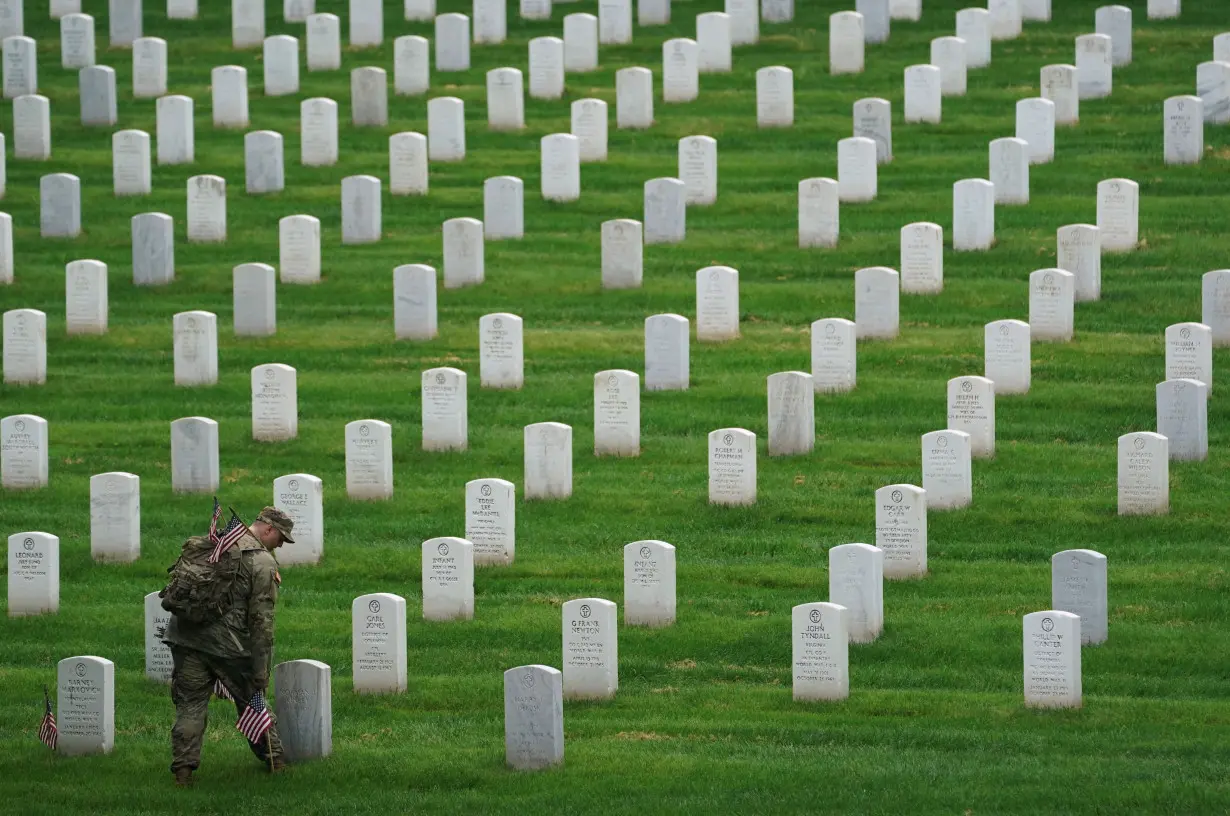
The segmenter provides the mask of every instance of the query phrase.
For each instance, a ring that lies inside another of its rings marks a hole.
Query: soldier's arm
[[[247,620],[250,637],[250,647],[252,658],[253,673],[259,687],[266,688],[270,674],[272,654],[274,642],[274,611],[276,603],[277,591],[274,575],[276,567],[268,563],[263,559],[258,559],[253,566],[252,589],[249,599]]]

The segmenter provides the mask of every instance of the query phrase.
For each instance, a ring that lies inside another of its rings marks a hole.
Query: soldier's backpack
[[[213,550],[213,544],[205,536],[193,536],[185,542],[181,555],[168,570],[170,581],[160,594],[162,608],[182,621],[195,625],[206,625],[220,620],[232,606],[235,585],[241,559],[236,549],[226,551],[217,563],[210,563],[208,559]]]

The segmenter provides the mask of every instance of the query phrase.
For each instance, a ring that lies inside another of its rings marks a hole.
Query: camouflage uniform
[[[241,715],[254,694],[267,688],[271,670],[274,639],[274,614],[278,584],[276,559],[250,531],[221,556],[239,561],[234,587],[234,603],[219,621],[200,627],[172,616],[162,640],[170,647],[173,659],[171,694],[177,712],[172,732],[172,773],[197,770],[207,718],[207,706],[217,678],[222,681]],[[288,542],[293,522],[281,511],[266,507],[257,518],[277,528]],[[282,748],[275,724],[267,733],[275,764],[281,764]],[[268,764],[269,753],[264,739],[249,746],[258,759]]]

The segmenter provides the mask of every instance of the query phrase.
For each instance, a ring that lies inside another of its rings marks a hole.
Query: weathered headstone
[[[352,627],[352,655],[353,689],[359,694],[405,693],[407,686],[406,604],[404,597],[390,593],[373,593],[356,597],[351,605]]]
[[[962,431],[969,436],[971,455],[976,458],[992,458],[995,453],[995,383],[988,378],[979,376],[961,376],[949,380],[947,386],[947,425],[950,430]]]
[[[995,241],[995,184],[983,179],[966,179],[953,184],[953,250],[958,251],[970,251],[989,250]]]
[[[940,69],[933,65],[914,65],[906,68],[904,75],[904,115],[906,123],[922,123],[939,124],[942,117],[942,82]]]
[[[131,48],[134,41],[142,35],[142,0],[108,0],[109,44],[110,48]]]
[[[890,35],[890,25],[889,0],[856,0],[855,9],[864,17],[864,39],[866,43],[875,44],[886,42]]]
[[[189,311],[176,314],[173,319],[173,349],[174,383],[179,386],[213,385],[217,382],[218,369],[217,360],[217,320],[215,314],[205,311]]]
[[[1112,64],[1111,57],[1112,45],[1111,38],[1104,34],[1087,34],[1076,37],[1075,60],[1078,83],[1078,95],[1081,100],[1102,98],[1110,95],[1112,88]]]
[[[229,65],[214,68],[211,73],[212,120],[215,128],[246,128],[249,124],[249,116],[247,72],[244,67]]]
[[[134,41],[132,51],[133,96],[138,99],[159,97],[167,94],[167,44],[164,39],[156,37],[141,37]]]
[[[86,14],[72,13],[60,17],[61,67],[67,69],[80,69],[95,65],[95,22],[93,16]]]
[[[870,139],[862,137],[849,137],[838,141],[838,174],[839,198],[841,202],[862,202],[874,200],[878,192],[877,152],[875,143]]]
[[[795,701],[814,701],[843,700],[849,697],[849,671],[848,662],[849,636],[846,623],[848,610],[834,603],[817,602],[798,605],[792,608],[792,696]]]
[[[297,94],[300,88],[299,67],[299,41],[294,37],[286,35],[278,35],[265,38],[263,47],[264,93],[267,97]]]
[[[839,185],[836,180],[827,178],[811,178],[799,182],[798,191],[798,227],[800,248],[827,247],[834,247],[838,244],[840,220]]]
[[[1095,13],[1095,33],[1107,35],[1111,38],[1111,49],[1112,65],[1118,67],[1132,63],[1132,9],[1122,5],[1111,5],[1098,8]]]
[[[846,10],[833,13],[829,19],[829,71],[832,75],[856,73],[862,73],[865,66],[864,19],[858,12]]]
[[[697,315],[696,322],[697,340],[701,342],[718,342],[735,339],[739,336],[739,275],[737,270],[724,266],[711,266],[698,270],[696,274],[696,293]]]
[[[855,313],[856,335],[858,339],[895,339],[899,332],[899,299],[900,295],[899,276],[898,271],[885,267],[871,267],[858,270],[855,276]]]
[[[473,33],[473,43],[478,44],[501,44],[507,39],[507,5],[506,0],[474,0],[472,7]],[[539,0],[546,8],[546,19],[550,18],[550,0]]]
[[[415,132],[401,132],[389,137],[389,190],[391,195],[426,195],[429,187],[428,143],[426,135]]]
[[[1030,98],[1016,102],[1016,138],[1026,141],[1029,164],[1046,164],[1054,159],[1055,103],[1043,98]]]
[[[1080,616],[1081,645],[1097,645],[1106,641],[1108,633],[1107,560],[1105,555],[1089,549],[1072,549],[1054,553],[1051,562],[1052,608]]]
[[[598,0],[599,42],[605,45],[630,44],[633,38],[632,0]]]
[[[1118,515],[1146,515],[1167,514],[1169,510],[1169,464],[1168,441],[1166,437],[1152,432],[1134,432],[1119,436],[1117,444],[1117,499]]]
[[[474,616],[474,545],[463,538],[456,538],[447,536],[423,541],[423,620],[471,620]]]
[[[943,228],[936,224],[925,221],[905,225],[900,232],[900,287],[902,292],[916,294],[929,294],[943,291]]]
[[[3,312],[3,380],[8,385],[33,385],[45,383],[47,371],[46,356],[46,316],[43,311],[32,309],[14,309]]]
[[[1006,319],[987,323],[984,329],[984,377],[994,382],[994,395],[1023,394],[1028,393],[1031,383],[1031,326],[1025,322],[1013,319]]]
[[[1025,615],[1023,619],[1024,690],[1025,704],[1030,707],[1045,708],[1078,708],[1082,706],[1081,673],[1081,616],[1063,611],[1049,610]]]
[[[815,392],[842,392],[852,390],[856,384],[856,332],[854,322],[843,318],[828,318],[815,321],[810,326],[811,346],[811,374]]]
[[[668,390],[687,390],[689,385],[690,341],[688,320],[682,316],[668,313],[650,316],[645,321],[645,367],[644,386],[647,391]]]
[[[969,435],[961,431],[941,430],[922,435],[922,486],[925,492],[927,508],[939,510],[963,508],[972,502],[971,442]]]
[[[519,69],[505,67],[491,70],[487,74],[487,117],[489,130],[519,130],[525,127],[523,77]]]
[[[1157,433],[1167,438],[1169,458],[1176,461],[1201,461],[1206,459],[1208,454],[1208,422],[1207,415],[1208,389],[1204,383],[1193,379],[1169,379],[1156,385],[1156,421]]]
[[[483,188],[483,215],[484,235],[486,240],[519,239],[524,236],[524,186],[522,180],[513,176],[498,176],[485,180]]]
[[[387,73],[384,69],[376,67],[362,67],[354,69],[351,73],[351,101],[352,123],[353,127],[384,127],[388,125],[388,86]]]
[[[687,194],[684,182],[676,178],[656,178],[644,183],[644,241],[645,245],[679,243],[686,237],[686,214]]]
[[[79,73],[80,118],[82,126],[114,126],[118,120],[116,80],[114,68],[96,65],[83,68]]]
[[[676,554],[674,546],[658,540],[644,540],[626,544],[623,551],[624,573],[624,625],[659,627],[673,625],[676,619]]]
[[[883,628],[883,576],[884,554],[879,548],[861,543],[852,543],[833,547],[828,550],[829,601],[847,609],[846,626],[850,643],[868,643],[877,639]]]
[[[190,242],[225,242],[227,235],[226,183],[224,178],[213,175],[202,175],[189,178],[187,184],[187,237]]]
[[[1022,32],[1022,20],[1020,4],[1020,0],[987,0],[988,11],[990,15],[990,27],[992,40],[1000,41],[1014,39],[1020,36]]]
[[[1044,66],[1041,70],[1040,85],[1042,98],[1053,102],[1055,106],[1054,119],[1056,125],[1075,125],[1079,123],[1079,84],[1077,68],[1072,65],[1056,64]]]
[[[1165,375],[1167,379],[1187,378],[1197,380],[1207,385],[1211,393],[1213,387],[1213,341],[1211,328],[1204,324],[1189,322],[1172,324],[1165,329]]]
[[[1113,178],[1099,182],[1097,190],[1097,225],[1101,239],[1102,250],[1112,252],[1127,252],[1135,249],[1139,239],[1139,185],[1134,181],[1122,178]]]
[[[143,213],[131,218],[131,240],[132,246],[133,284],[139,286],[158,286],[171,283],[175,278],[174,225],[173,219],[165,213]]]
[[[609,699],[615,696],[618,686],[617,613],[615,603],[600,598],[583,598],[567,601],[562,606],[563,650],[563,674],[564,696],[570,699]]]
[[[558,670],[542,665],[524,665],[505,671],[504,678],[505,755],[507,766],[517,770],[537,770],[563,763],[564,745],[562,687],[562,674]]]
[[[1074,289],[1075,277],[1072,273],[1056,268],[1036,270],[1029,275],[1029,321],[1031,340],[1045,342],[1068,342],[1072,339],[1074,323]]]
[[[858,100],[853,106],[853,135],[872,139],[876,143],[878,164],[886,164],[892,162],[892,139],[891,104],[885,99],[872,97]]]
[[[231,0],[232,48],[236,50],[248,48],[254,48],[260,45],[265,37],[265,0]]]
[[[541,422],[525,426],[523,435],[524,445],[524,500],[543,499],[564,499],[572,495],[572,427],[556,422]]]
[[[631,67],[618,70],[616,74],[616,108],[617,128],[622,129],[647,129],[653,125],[653,74],[649,69],[641,67]]]
[[[674,38],[666,41],[663,45],[663,101],[669,103],[686,102],[695,100],[699,94],[698,46],[694,40],[683,38]]]
[[[953,36],[932,39],[930,49],[930,64],[940,69],[941,96],[964,96],[967,88],[967,70],[966,63],[967,45],[961,38]]]
[[[325,13],[309,15],[306,26],[306,58],[308,71],[322,71],[337,70],[341,68],[341,45],[340,20],[336,15]]]
[[[321,478],[305,473],[295,473],[279,477],[273,481],[273,505],[287,513],[294,522],[294,543],[284,543],[277,554],[280,565],[316,563],[323,557],[324,541],[323,490]]]
[[[371,419],[349,422],[345,428],[345,463],[347,496],[355,500],[382,500],[391,498],[393,494],[393,472],[391,426],[387,422]]]
[[[1179,164],[1198,164],[1204,154],[1204,121],[1203,102],[1199,96],[1185,95],[1167,98],[1164,104],[1164,157],[1166,165]]]
[[[320,221],[313,216],[300,214],[285,217],[279,220],[279,261],[280,279],[282,283],[314,284],[320,280],[321,263],[320,256]]]
[[[246,192],[251,195],[279,192],[284,189],[284,160],[283,139],[280,133],[265,130],[246,133],[244,139],[245,179]]]
[[[1210,327],[1213,347],[1224,347],[1230,345],[1230,269],[1207,272],[1202,277],[1202,314],[1201,323]]]
[[[696,38],[698,46],[698,73],[726,73],[732,70],[732,29],[730,16],[723,12],[705,12],[696,17]]]
[[[399,95],[420,95],[428,92],[430,84],[430,43],[425,37],[414,35],[406,35],[394,39],[394,94]]]
[[[468,71],[470,67],[470,43],[469,18],[465,15],[457,13],[440,14],[435,19],[435,68],[438,73]]]
[[[640,222],[632,219],[614,219],[601,223],[601,269],[602,285],[604,289],[639,288],[642,282],[643,264],[643,249],[642,226]]]
[[[967,52],[966,57],[967,69],[984,68],[991,64],[991,44],[990,15],[987,9],[977,8],[965,8],[956,13],[956,36],[966,41]]]
[[[133,562],[140,556],[140,503],[139,476],[119,471],[94,475],[90,480],[90,550],[92,559],[96,561],[119,562]]]
[[[251,371],[251,386],[252,438],[257,441],[273,442],[290,440],[298,436],[297,371],[289,365],[274,363],[254,367]]]
[[[624,370],[607,370],[594,374],[594,452],[596,456],[640,456],[640,378],[635,372]]]
[[[48,98],[35,94],[17,97],[12,104],[12,119],[14,132],[13,145],[13,156],[18,159],[45,160],[51,157],[50,107]],[[69,174],[54,174],[64,176]]]
[[[564,65],[566,73],[581,73],[596,70],[598,66],[598,22],[596,16],[586,13],[573,13],[565,16],[563,26],[564,56]]]
[[[756,89],[757,123],[760,128],[781,127],[792,127],[794,122],[794,106],[793,71],[783,66],[769,66],[756,71]]]
[[[169,648],[162,640],[172,615],[161,607],[160,593],[156,591],[147,594],[144,599],[145,666],[144,673],[147,679],[166,684],[171,682],[173,670],[173,659]]]
[[[93,754],[110,754],[114,746],[115,732],[115,664],[110,660],[94,656],[78,656],[62,659],[57,665],[57,699],[56,718],[58,733],[56,752],[63,756],[77,756]]]
[[[382,238],[382,223],[381,180],[369,174],[345,177],[341,184],[342,244],[359,244],[377,242]]]
[[[156,120],[157,160],[159,165],[191,164],[195,157],[194,119],[193,100],[187,96],[173,95],[159,98],[156,104]]]
[[[289,763],[328,757],[332,751],[331,667],[321,662],[307,659],[283,662],[275,665],[273,675],[275,716],[283,746],[283,757]]]
[[[513,562],[515,554],[516,526],[515,521],[516,488],[511,482],[497,478],[484,478],[467,482],[465,493],[465,539],[473,544],[473,559],[475,565],[507,565]]]
[[[564,55],[564,44],[562,39],[548,36],[531,39],[529,45],[529,93],[531,98],[551,100],[561,98],[564,92],[565,78]]]
[[[445,288],[455,288],[483,283],[485,276],[485,254],[482,222],[472,218],[454,218],[445,221],[442,226],[443,240],[443,275]]]
[[[68,263],[65,270],[66,286],[66,332],[71,335],[80,334],[105,334],[108,326],[108,272],[106,264],[96,260],[77,260]]]
[[[571,132],[579,140],[579,156],[581,162],[601,162],[606,160],[608,143],[608,107],[606,102],[596,99],[582,99],[571,103]]]
[[[20,96],[38,93],[36,43],[31,37],[17,35],[4,38],[2,46],[3,56],[3,95],[5,99],[13,99]]]
[[[450,367],[441,367],[424,370],[421,376],[421,409],[422,449],[428,451],[467,450],[468,444],[467,378],[465,372]]]
[[[544,200],[560,202],[577,201],[580,197],[580,173],[579,140],[575,136],[565,133],[557,133],[543,137],[540,142],[540,162],[541,194]]]
[[[40,212],[40,236],[44,238],[55,237],[75,238],[81,234],[81,206],[80,181],[77,176],[66,173],[57,173],[41,177],[39,188]]]
[[[146,132],[138,130],[120,130],[112,135],[112,158],[113,192],[115,196],[146,195],[150,193],[152,185],[151,178],[150,141],[149,136]]]
[[[461,161],[465,158],[466,144],[464,104],[461,99],[454,97],[441,97],[428,100],[428,160],[442,162]]]
[[[750,505],[756,503],[757,489],[757,460],[756,435],[749,431],[737,428],[726,428],[712,431],[708,439],[708,495],[710,504],[731,505]]]
[[[1222,61],[1202,62],[1197,67],[1196,82],[1197,94],[1200,98],[1205,122],[1215,124],[1225,124],[1230,122],[1230,55],[1223,55]]]
[[[926,491],[911,484],[893,484],[878,489],[875,493],[876,515],[876,546],[882,553],[882,576],[887,579],[902,579],[924,577],[927,572],[927,557],[928,537]]]
[[[60,596],[59,538],[52,534],[31,531],[10,535],[8,539],[7,588],[8,617],[16,617],[58,613]]]
[[[1075,302],[1100,300],[1101,276],[1101,239],[1099,229],[1095,226],[1084,224],[1074,224],[1061,227],[1057,232],[1057,259],[1056,266],[1074,275],[1073,288]]]
[[[768,402],[768,437],[767,450],[770,456],[800,455],[809,453],[814,449],[816,433],[815,428],[814,400],[815,386],[811,375],[805,372],[789,371],[771,374],[767,380]]]
[[[171,422],[171,472],[172,490],[177,493],[213,493],[217,491],[220,481],[218,441],[218,425],[216,421],[202,417],[186,417]]]

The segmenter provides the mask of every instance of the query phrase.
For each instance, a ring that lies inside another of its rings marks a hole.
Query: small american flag
[[[221,513],[221,508],[215,496],[214,501],[214,509],[211,521],[209,537],[215,548],[207,560],[211,563],[216,563],[221,558],[222,554],[237,542],[248,530],[247,526],[241,521],[232,508],[231,517],[225,528],[219,532],[217,526]]]
[[[264,695],[258,691],[253,696],[247,707],[239,718],[236,727],[251,743],[257,743],[272,726],[272,718],[266,705]]]
[[[221,679],[216,679],[215,682],[213,691],[214,695],[220,699],[231,701],[233,701],[232,697]]]
[[[44,687],[45,713],[39,727],[38,733],[40,741],[53,751],[56,749],[58,738],[58,731],[46,686]]]

